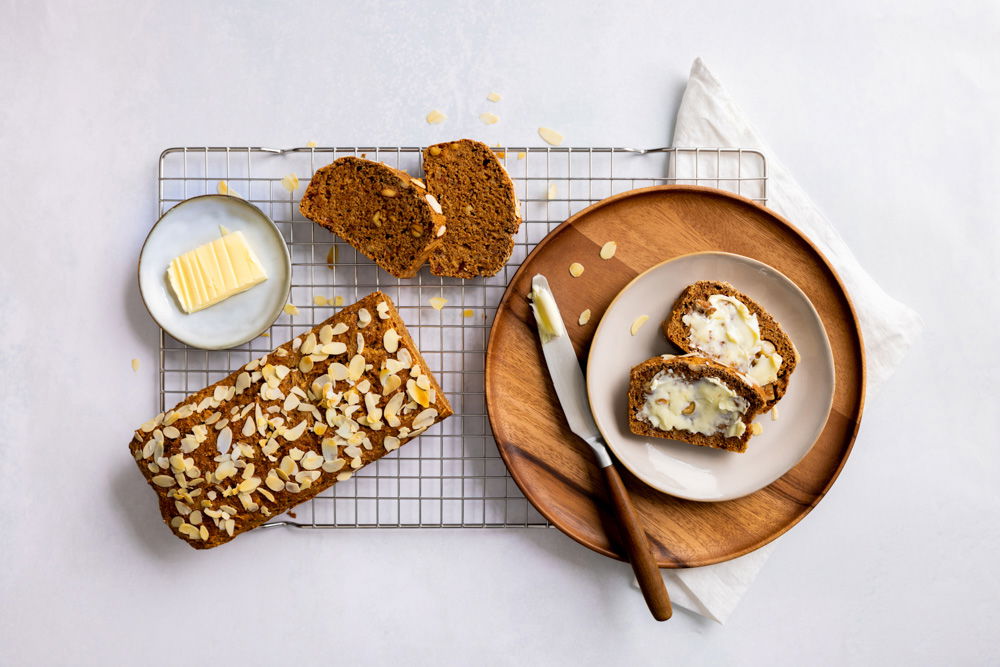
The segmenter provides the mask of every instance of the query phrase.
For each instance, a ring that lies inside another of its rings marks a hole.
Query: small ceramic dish
[[[141,296],[150,315],[170,336],[189,346],[211,350],[227,349],[248,342],[267,330],[280,314],[287,301],[291,282],[291,262],[286,244],[277,226],[260,209],[242,199],[225,195],[202,195],[180,202],[162,215],[149,232],[140,252],[138,274]],[[264,282],[203,310],[188,314],[181,309],[167,281],[167,267],[175,257],[219,237],[221,225],[233,232],[241,231],[260,261],[268,277]]]
[[[689,500],[720,501],[742,497],[767,486],[788,471],[807,454],[823,430],[831,409],[835,386],[833,354],[822,321],[805,294],[783,274],[761,262],[737,254],[706,252],[677,257],[648,269],[627,285],[607,308],[592,341],[587,367],[587,382],[591,408],[598,427],[618,459],[641,480],[660,491]],[[634,435],[627,423],[627,388],[630,369],[642,361],[665,353],[680,353],[666,339],[660,327],[680,293],[688,285],[699,280],[726,280],[761,304],[780,323],[797,348],[800,358],[783,399],[776,405],[778,419],[773,421],[769,413],[756,418],[764,433],[750,439],[746,453],[735,453],[668,440]],[[630,326],[643,314],[650,319],[632,336]]]

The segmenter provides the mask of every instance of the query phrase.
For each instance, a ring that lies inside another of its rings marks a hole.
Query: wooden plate
[[[524,261],[501,300],[490,334],[486,360],[486,393],[488,413],[499,451],[517,485],[542,515],[569,537],[598,552],[621,560],[621,551],[603,483],[588,447],[569,431],[548,377],[526,297],[534,273],[545,273],[556,294],[578,357],[585,360],[597,322],[616,295],[639,273],[672,257],[704,251],[725,251],[754,258],[777,269],[803,290],[820,315],[833,352],[836,380],[832,411],[817,441],[803,460],[775,482],[753,494],[725,502],[705,503],[675,498],[648,487],[619,466],[662,568],[696,567],[729,560],[763,546],[791,528],[817,504],[836,479],[849,454],[860,423],[865,393],[864,355],[860,330],[850,299],[834,270],[820,252],[787,221],[749,200],[718,190],[692,186],[657,186],[614,195],[578,213],[551,232]],[[618,251],[611,260],[600,260],[599,248],[608,240],[617,241]],[[589,324],[580,328],[574,317],[588,307],[593,313]],[[567,270],[574,261],[585,265],[584,275],[574,279]]]

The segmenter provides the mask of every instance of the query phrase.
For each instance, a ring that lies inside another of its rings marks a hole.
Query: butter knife
[[[584,376],[553,295],[545,276],[538,274],[532,278],[531,306],[538,328],[543,354],[558,398],[571,430],[590,446],[607,484],[629,560],[649,609],[656,620],[665,621],[672,616],[671,602],[659,569],[653,557],[647,537],[624,485],[614,465],[607,447],[595,423],[588,403]]]

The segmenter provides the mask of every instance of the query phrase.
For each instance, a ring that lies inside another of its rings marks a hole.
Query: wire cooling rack
[[[159,167],[159,214],[191,196],[227,191],[251,201],[271,217],[287,241],[292,261],[291,300],[299,314],[281,316],[265,336],[228,351],[207,351],[190,348],[161,331],[159,382],[160,410],[165,409],[337,312],[373,290],[382,290],[394,300],[415,341],[456,412],[411,443],[360,470],[352,479],[336,484],[312,500],[266,525],[308,528],[363,527],[531,527],[548,525],[517,489],[500,459],[488,422],[484,396],[485,346],[496,308],[508,282],[532,248],[561,221],[589,205],[611,195],[641,187],[660,184],[694,184],[726,189],[766,205],[766,160],[760,152],[742,149],[495,147],[514,182],[525,219],[516,236],[514,252],[503,271],[493,277],[468,281],[432,276],[425,268],[413,279],[394,279],[325,229],[302,218],[297,205],[314,170],[348,154],[383,162],[416,176],[422,174],[421,147],[356,147],[255,148],[193,147],[167,149],[161,155]],[[439,311],[429,306],[431,297],[442,297],[448,301]]]

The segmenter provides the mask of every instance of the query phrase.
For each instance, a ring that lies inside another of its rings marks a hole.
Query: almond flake
[[[244,198],[240,194],[231,188],[226,180],[220,180],[217,185],[217,190],[218,194],[231,196],[239,198]]]
[[[285,431],[282,435],[287,441],[294,441],[303,435],[307,426],[307,421],[301,421],[294,427]]]
[[[333,270],[339,258],[339,251],[338,246],[334,245],[328,249],[328,252],[326,258],[326,262],[329,269]]]
[[[235,385],[236,393],[241,393],[247,389],[250,386],[251,382],[250,374],[244,371],[240,373],[237,377]]]
[[[346,353],[347,347],[345,343],[336,341],[325,344],[319,350],[326,355],[337,355]]]
[[[425,119],[428,124],[438,124],[444,121],[447,117],[445,114],[438,110],[433,110],[427,114]]]
[[[482,113],[479,117],[481,121],[485,124],[489,125],[496,124],[500,119],[498,115],[488,112]]]
[[[399,448],[401,446],[401,442],[398,437],[390,436],[386,436],[383,441],[383,445],[387,451],[392,451]]]
[[[429,396],[427,391],[419,387],[413,379],[407,381],[406,389],[409,396],[422,407],[427,407],[430,402]]]
[[[441,216],[443,214],[443,210],[438,201],[433,194],[429,193],[425,195],[425,199],[433,211]]]
[[[302,344],[300,350],[301,354],[306,355],[311,354],[316,350],[317,340],[315,333],[310,332]]]
[[[600,257],[605,260],[610,259],[615,255],[617,248],[617,243],[614,241],[607,241],[602,247],[600,251]]]
[[[327,298],[321,295],[315,295],[313,298],[314,305],[319,306],[327,306],[328,302]]]
[[[227,426],[220,430],[216,443],[218,451],[223,454],[228,452],[232,443],[232,430]]]
[[[304,356],[299,363],[299,370],[303,373],[309,373],[313,370],[314,364],[313,359],[309,356]]]
[[[390,353],[396,353],[398,350],[400,337],[394,328],[388,328],[383,335],[383,345],[385,350]]]
[[[558,189],[556,183],[550,183],[547,189],[547,199],[552,200],[556,199],[558,195]]]
[[[344,296],[336,295],[332,300],[331,304],[336,307],[340,307],[344,305]]]
[[[591,309],[585,309],[580,315],[578,321],[578,325],[582,326],[588,323],[590,319],[591,315]]]
[[[279,477],[272,468],[265,480],[266,486],[273,491],[277,492],[283,490],[284,486],[284,482]]]
[[[569,273],[574,277],[578,277],[583,274],[584,270],[583,265],[577,262],[575,262],[570,265],[569,269]]]
[[[650,317],[647,315],[641,315],[633,321],[630,327],[630,332],[632,336],[635,336],[640,329],[646,322]]]
[[[440,297],[433,297],[429,299],[429,303],[431,307],[438,311],[442,310],[447,303],[447,299]]]
[[[301,460],[301,466],[306,470],[316,470],[324,463],[324,457],[314,452],[310,451],[305,454]]]
[[[156,485],[161,487],[168,488],[176,485],[176,481],[174,477],[167,475],[158,475],[153,477],[151,481]]]
[[[487,95],[486,99],[494,103],[498,102],[502,99],[500,93],[492,92]]]
[[[295,173],[290,173],[282,178],[281,181],[282,186],[290,193],[294,193],[299,187],[300,183],[299,179]]]
[[[289,302],[283,308],[284,312],[289,315],[299,315],[299,309],[293,304]]]
[[[353,473],[349,471],[339,473],[336,477],[337,481],[345,481],[349,479],[353,476]]]
[[[134,372],[138,372],[140,365],[140,360],[134,357],[131,361],[131,365],[132,369]]]
[[[335,460],[326,461],[321,467],[324,472],[332,473],[338,471],[342,469],[346,463],[343,459],[337,459]]]
[[[357,354],[362,354],[364,350],[365,346],[365,340],[363,334],[360,332],[356,332],[356,340]]]
[[[562,144],[564,140],[564,136],[560,133],[549,128],[539,126],[538,131],[539,136],[547,143],[554,146],[558,146]]]
[[[348,369],[348,379],[352,382],[357,382],[363,374],[365,369],[366,361],[364,357],[360,355],[355,355],[350,361]]]
[[[362,329],[366,328],[371,322],[372,318],[370,312],[365,308],[361,308],[358,312],[358,321],[359,319],[358,327]]]

